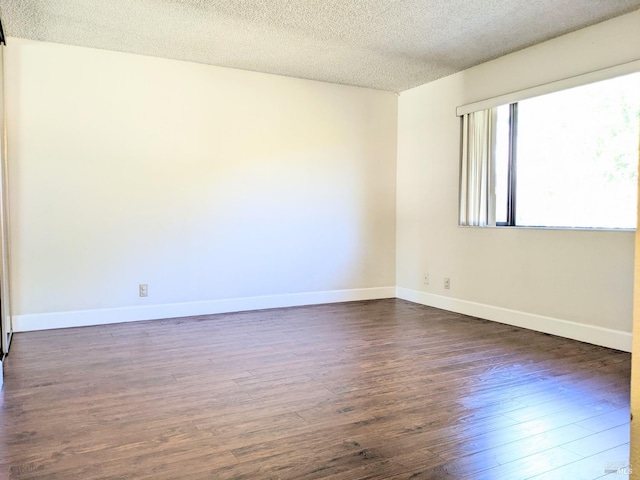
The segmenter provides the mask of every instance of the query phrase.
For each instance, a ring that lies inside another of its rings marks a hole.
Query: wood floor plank
[[[527,479],[592,479],[604,477],[604,462],[623,462],[628,452],[630,354],[397,300],[391,299],[289,308],[17,334],[5,366],[4,386],[0,398],[0,478],[20,480],[47,479],[321,479]]]
[[[586,428],[595,432],[603,431],[616,426],[623,425],[630,423],[630,410],[629,405],[625,407],[611,411],[577,422],[577,425]]]
[[[500,464],[499,466],[461,477],[476,480],[518,480],[527,479],[535,475],[555,470],[580,460],[582,457],[561,447],[557,447],[506,463]],[[600,472],[592,472],[596,475]]]
[[[559,468],[551,470],[539,475],[532,477],[532,480],[557,480],[561,479],[584,480],[591,480],[595,478],[607,478],[613,480],[626,480],[630,476],[624,473],[629,462],[629,445],[625,444],[582,459]],[[620,472],[614,471],[620,468]]]
[[[564,448],[578,454],[583,457],[592,456],[628,443],[625,439],[630,435],[630,424],[624,424],[613,428],[595,433],[591,435],[575,440],[563,445]]]

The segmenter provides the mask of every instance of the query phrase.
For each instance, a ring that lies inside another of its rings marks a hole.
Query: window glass
[[[517,155],[516,226],[529,226],[623,228],[636,228],[637,167],[640,120],[640,74],[633,74],[518,102]],[[504,148],[502,134],[496,145],[496,173],[498,183],[504,183],[504,187],[496,185],[496,194],[507,185],[498,160]],[[503,207],[497,205],[496,213],[501,212]]]
[[[506,223],[507,219],[508,191],[507,187],[508,183],[509,147],[509,105],[504,105],[497,108],[496,136],[495,159],[495,218],[497,224]]]

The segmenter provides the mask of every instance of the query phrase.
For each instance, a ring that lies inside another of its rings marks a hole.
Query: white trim
[[[534,314],[398,287],[378,287],[370,288],[236,298],[196,302],[77,311],[19,315],[14,315],[14,331],[18,332],[110,324],[128,322],[267,309],[276,308],[391,298],[398,298],[416,303],[489,320],[629,352],[631,352],[632,338],[631,333]]]
[[[366,300],[389,298],[395,298],[395,287],[376,287],[359,289],[326,291],[224,299],[207,301],[104,309],[19,315],[13,315],[14,332],[21,332],[118,323],[125,322],[161,319],[254,310]]]
[[[437,308],[537,331],[628,352],[632,351],[632,333],[585,324],[499,307],[433,294],[400,287],[396,287],[396,294],[397,298]]]
[[[640,72],[640,60],[639,60],[575,76],[515,92],[509,93],[488,99],[456,107],[456,116],[462,116],[474,112],[516,102],[566,89],[584,85],[636,72]]]

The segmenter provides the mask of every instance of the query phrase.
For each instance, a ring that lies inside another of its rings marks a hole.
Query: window
[[[460,221],[461,225],[481,225],[584,228],[635,228],[638,166],[638,150],[640,135],[640,72],[527,99],[464,115],[461,184]]]

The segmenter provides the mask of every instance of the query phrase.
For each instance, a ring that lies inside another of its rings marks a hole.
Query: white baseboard
[[[149,320],[254,310],[366,300],[389,298],[394,298],[396,294],[395,287],[370,288],[314,292],[226,299],[196,302],[90,310],[19,315],[13,315],[13,332],[21,332],[108,324],[125,322]]]
[[[631,352],[633,338],[631,333],[503,308],[399,287],[378,287],[371,288],[236,298],[196,302],[77,311],[19,315],[13,315],[13,328],[15,332],[21,332],[161,319],[264,309],[390,298],[395,297],[428,306],[551,334],[624,351]]]
[[[396,294],[397,298],[441,309],[537,331],[551,334],[584,342],[628,352],[632,352],[632,337],[631,333],[534,314],[433,294],[400,287],[396,287]]]

